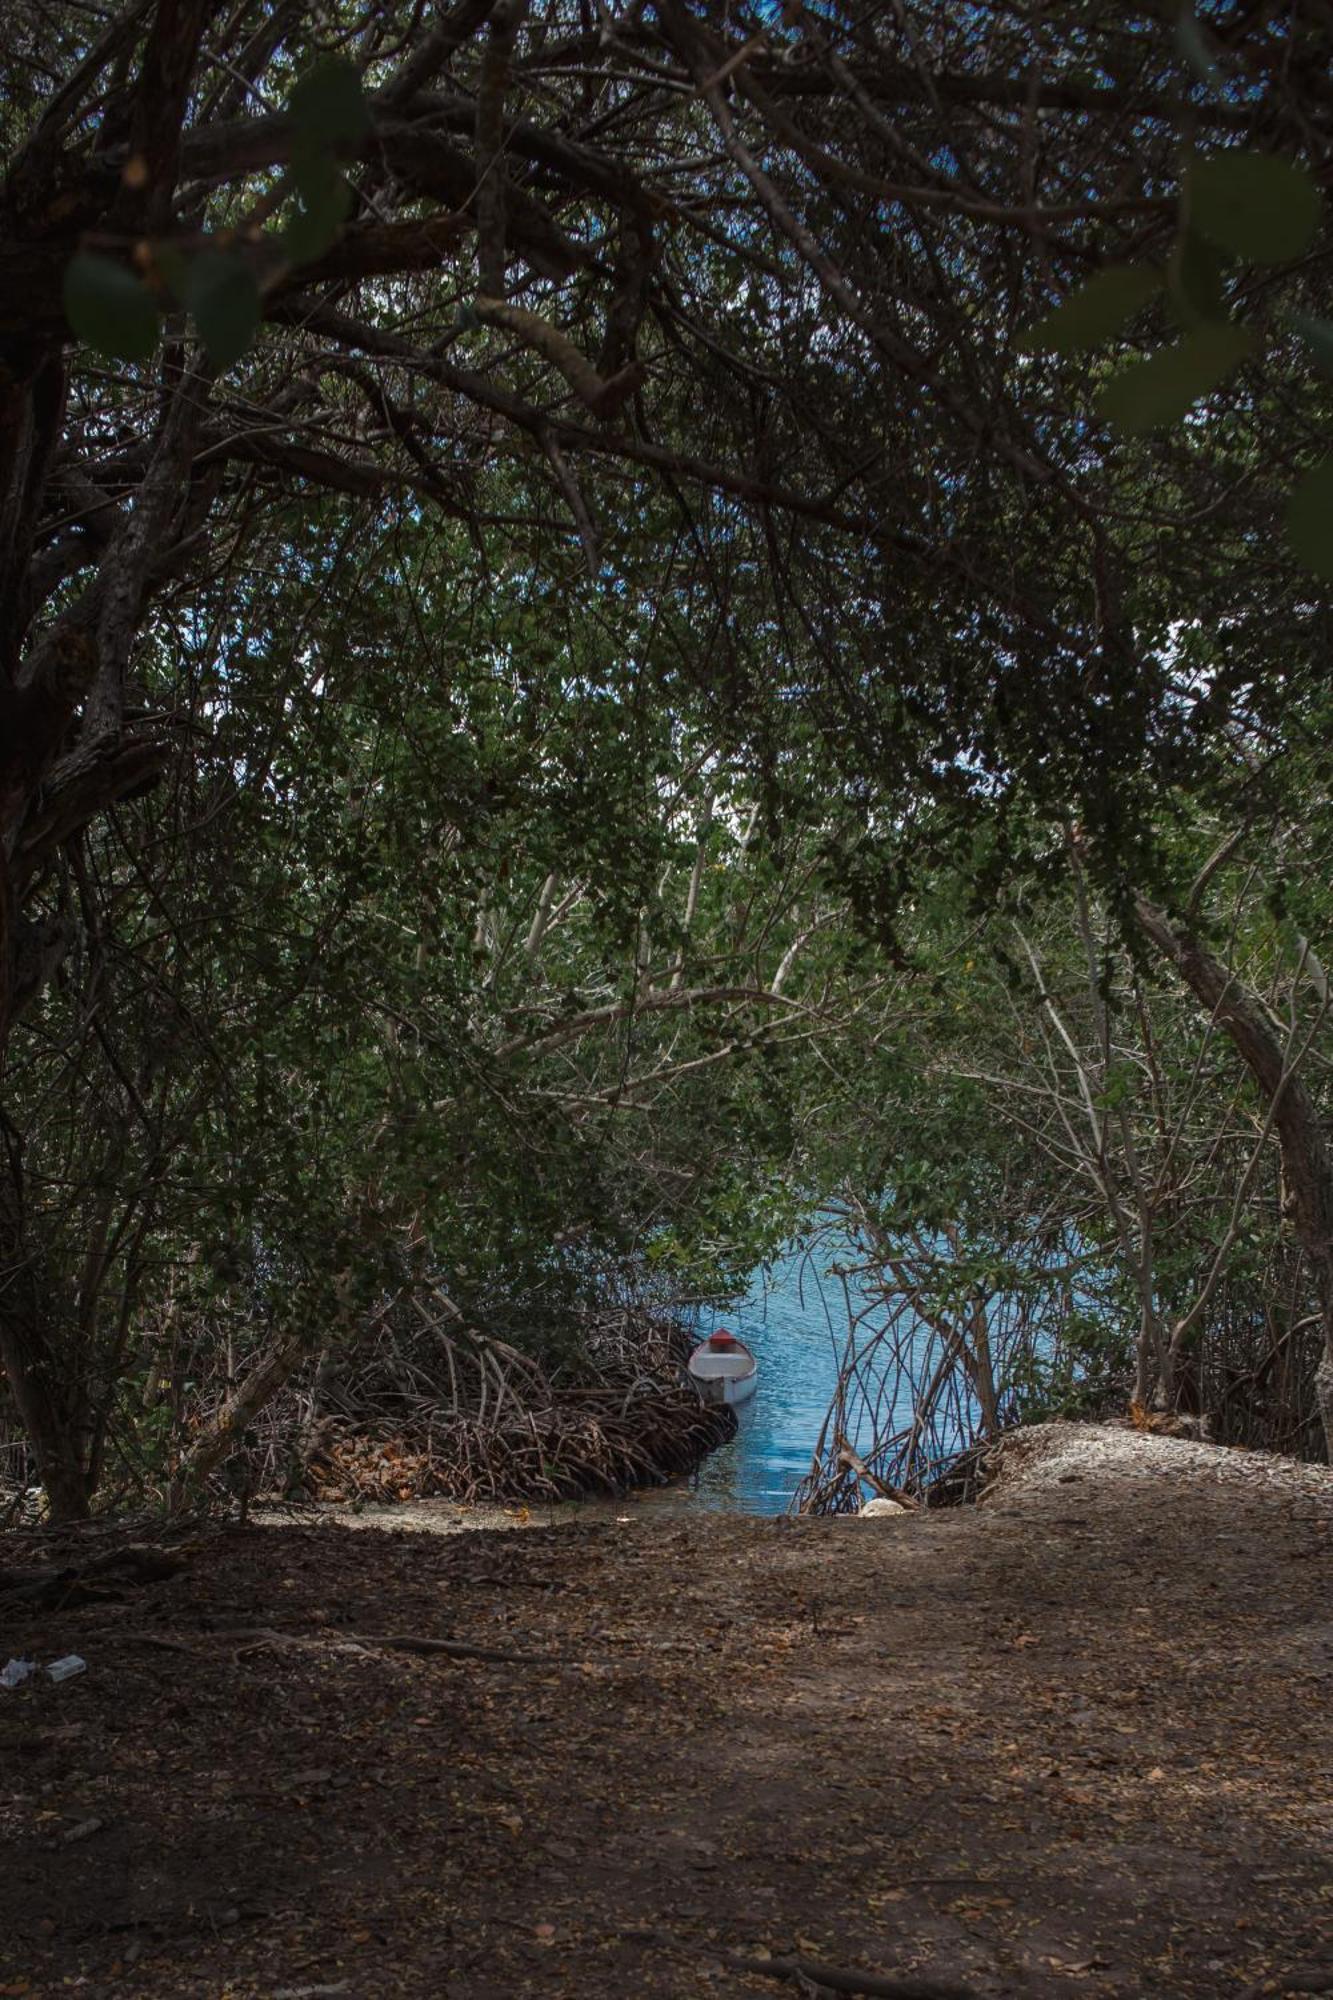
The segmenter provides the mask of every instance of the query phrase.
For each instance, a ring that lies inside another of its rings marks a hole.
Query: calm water
[[[709,1456],[693,1478],[663,1491],[664,1504],[700,1506],[763,1514],[785,1513],[800,1480],[806,1475],[838,1380],[838,1367],[847,1339],[847,1299],[841,1279],[826,1274],[837,1261],[855,1266],[860,1257],[848,1239],[831,1229],[812,1250],[799,1250],[753,1276],[750,1293],[736,1307],[698,1313],[694,1327],[704,1337],[722,1324],[737,1332],[755,1352],[760,1363],[757,1392],[740,1410],[738,1437]],[[873,1445],[872,1416],[855,1402],[846,1415],[853,1443],[865,1452]],[[912,1341],[914,1371],[931,1372],[934,1335],[918,1321]],[[880,1415],[895,1428],[911,1419],[911,1386],[901,1385],[899,1408]],[[874,1316],[862,1322],[858,1340],[862,1356],[876,1328]],[[1105,1310],[1091,1291],[1076,1296],[1087,1311]],[[870,1298],[850,1279],[855,1304],[863,1312]]]
[[[690,1486],[697,1505],[772,1515],[785,1511],[799,1480],[809,1470],[812,1452],[837,1381],[838,1361],[847,1330],[840,1282],[822,1275],[841,1245],[823,1244],[811,1259],[796,1253],[776,1264],[768,1274],[756,1272],[750,1294],[738,1306],[699,1315],[697,1325],[701,1335],[722,1324],[737,1332],[759,1357],[760,1371],[756,1393],[739,1413],[740,1431],[734,1441],[708,1456]]]

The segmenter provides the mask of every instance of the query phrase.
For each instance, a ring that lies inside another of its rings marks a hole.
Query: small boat
[[[691,1353],[686,1371],[705,1403],[739,1405],[752,1395],[757,1385],[758,1361],[753,1352],[727,1329],[719,1329]]]

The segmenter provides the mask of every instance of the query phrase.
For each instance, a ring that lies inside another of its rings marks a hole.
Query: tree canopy
[[[0,1023],[8,1141],[0,1326],[14,1399],[50,1456],[78,1343],[102,1355],[76,1396],[81,1482],[141,1338],[143,1284],[206,1266],[284,1354],[276,1323],[352,1320],[418,1226],[443,1268],[473,1239],[479,1266],[555,1285],[554,1240],[714,1274],[783,1225],[825,1149],[809,1128],[811,1064],[889,1048],[901,979],[939,978],[940,941],[1013,896],[1090,897],[1136,953],[1161,951],[1206,991],[1195,875],[1213,844],[1290,822],[1327,793],[1327,24],[1318,5],[1114,15],[1012,4],[742,7],[461,0],[446,8],[24,0],[2,53],[0,283]]]

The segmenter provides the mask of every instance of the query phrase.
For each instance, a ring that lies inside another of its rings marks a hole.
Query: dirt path
[[[994,1497],[982,1509],[899,1521],[808,1522],[651,1513],[509,1534],[347,1534],[335,1527],[262,1527],[209,1542],[177,1578],[5,1628],[0,1655],[80,1652],[88,1672],[0,1695],[0,1994],[419,1997],[423,2000],[670,2000],[800,1992],[737,1961],[775,1953],[966,1983],[979,1995],[1235,1995],[1276,1967],[1333,1965],[1333,1476],[1175,1442],[1055,1427],[1024,1436]],[[431,1635],[547,1657],[520,1663],[347,1647],[345,1633]],[[239,1640],[240,1627],[300,1635],[300,1646]]]

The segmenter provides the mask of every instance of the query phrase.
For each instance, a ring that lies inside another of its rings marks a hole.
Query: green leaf
[[[146,360],[154,351],[158,340],[159,310],[149,287],[122,265],[95,253],[77,252],[71,259],[64,277],[64,309],[74,334],[107,357],[130,361]]]
[[[292,177],[300,193],[300,207],[284,229],[284,248],[292,263],[304,263],[319,257],[333,242],[352,205],[352,191],[336,162],[326,153],[304,153],[293,161]]]
[[[331,56],[319,59],[296,81],[289,98],[289,112],[300,136],[324,146],[358,145],[371,128],[371,115],[358,70],[343,58]]]
[[[1293,491],[1287,510],[1287,532],[1292,549],[1302,564],[1326,581],[1333,582],[1333,456],[1329,456],[1304,477]]]
[[[1184,327],[1191,328],[1224,320],[1226,313],[1223,291],[1224,260],[1221,253],[1195,230],[1187,227],[1178,236],[1169,267],[1168,286],[1172,307],[1176,317]]]
[[[177,245],[167,242],[153,244],[153,260],[156,272],[178,304],[185,304],[189,281],[190,261]]]
[[[305,200],[316,201],[336,183],[343,179],[343,171],[331,150],[309,139],[299,139],[294,143],[287,178],[289,183]]]
[[[1303,339],[1315,363],[1323,372],[1333,375],[1333,323],[1299,311],[1289,311],[1283,315],[1284,322]]]
[[[1229,325],[1199,328],[1178,343],[1124,368],[1104,386],[1097,399],[1097,413],[1127,435],[1136,436],[1181,419],[1198,399],[1225,379],[1244,358],[1254,344],[1252,335],[1244,328]]]
[[[1304,253],[1318,229],[1323,209],[1320,194],[1307,170],[1296,163],[1265,153],[1233,148],[1194,160],[1187,174],[1186,190],[1190,223],[1220,247],[1256,263],[1273,264],[1290,261]]]
[[[288,222],[283,232],[283,242],[285,253],[292,264],[305,264],[319,258],[335,241],[349,204],[332,193],[314,204],[304,200]]]
[[[1020,338],[1019,351],[1069,354],[1098,345],[1119,331],[1162,287],[1162,273],[1155,265],[1109,266],[1096,273]]]
[[[260,324],[261,300],[255,277],[246,261],[237,251],[207,251],[198,256],[190,266],[185,300],[209,356],[219,368],[228,368],[249,349]]]

